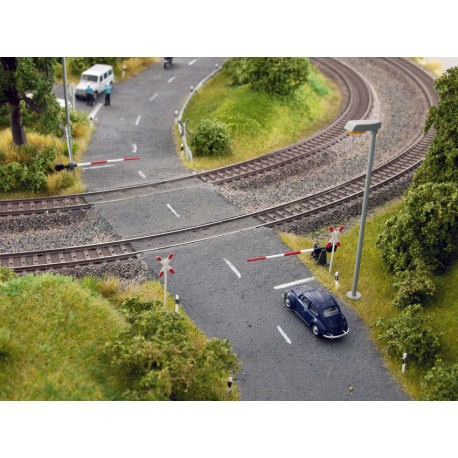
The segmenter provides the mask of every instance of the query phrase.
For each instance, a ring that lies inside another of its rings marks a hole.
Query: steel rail
[[[75,209],[89,207],[93,204],[131,198],[144,197],[155,194],[148,194],[138,195],[138,191],[144,192],[152,189],[157,191],[165,187],[165,192],[190,187],[189,182],[198,182],[194,186],[204,183],[213,184],[220,184],[233,180],[238,180],[274,169],[315,154],[341,140],[344,135],[343,127],[349,119],[361,119],[366,117],[372,107],[372,95],[369,87],[359,74],[344,64],[334,59],[328,58],[322,58],[313,60],[326,75],[334,80],[341,87],[344,98],[339,115],[325,127],[307,138],[288,146],[256,158],[216,169],[172,177],[157,181],[64,196],[58,199],[77,199],[83,202],[84,206],[73,205]],[[3,205],[0,216],[47,212],[46,203],[52,198],[42,198],[42,211],[38,203],[39,199],[27,199],[11,201],[0,201]],[[22,205],[21,212],[7,211],[13,204]],[[54,211],[67,211],[73,207],[68,205],[63,205],[59,208],[54,205]],[[120,194],[119,199],[111,199],[107,197],[116,193]],[[178,188],[169,189],[171,183],[175,184],[180,183]],[[35,207],[33,211],[26,208],[32,203]],[[90,203],[85,199],[94,199]],[[129,192],[136,194],[128,196]]]

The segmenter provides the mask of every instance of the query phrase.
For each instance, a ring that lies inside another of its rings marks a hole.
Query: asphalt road
[[[243,400],[408,400],[383,364],[380,355],[369,339],[365,326],[347,304],[340,302],[350,326],[350,333],[343,339],[328,341],[314,337],[309,328],[283,306],[281,285],[297,280],[311,277],[311,273],[297,258],[290,257],[255,263],[245,262],[251,257],[289,251],[270,229],[256,229],[233,235],[176,248],[172,264],[177,274],[168,276],[168,289],[171,294],[179,294],[182,306],[194,321],[207,335],[228,339],[242,362],[242,368],[236,380]],[[84,178],[89,190],[139,183],[190,172],[180,162],[172,134],[175,110],[180,110],[189,92],[190,85],[194,86],[212,71],[221,58],[190,58],[174,58],[174,65],[165,71],[159,63],[132,80],[115,85],[110,107],[100,106],[94,118],[96,129],[84,160],[90,161],[138,155],[142,160],[112,164],[84,171]],[[242,212],[223,198],[211,186],[203,185],[184,192],[172,192],[158,196],[96,206],[121,237],[153,233],[238,214]],[[155,256],[167,256],[169,252],[150,252],[143,257],[156,275],[160,269]],[[76,108],[88,109],[83,102],[77,102]],[[103,104],[102,96],[97,102]]]

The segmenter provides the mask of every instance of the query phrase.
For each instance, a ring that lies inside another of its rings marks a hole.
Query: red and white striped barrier
[[[55,171],[61,171],[64,169],[66,169],[70,171],[73,171],[75,167],[81,167],[108,163],[126,161],[138,160],[141,158],[139,157],[127,157],[129,158],[113,159],[95,161],[80,163],[75,163],[71,162],[68,164],[63,164],[59,163],[54,166]]]
[[[127,157],[129,158],[113,159],[95,161],[80,163],[76,164],[78,167],[94,165],[110,163],[125,161],[139,160],[141,158],[137,157]]]
[[[257,257],[248,259],[247,262],[250,262],[264,260],[281,257],[288,256],[298,255],[304,253],[309,253],[314,251],[313,247],[312,249],[308,249],[290,252],[283,253],[274,255]]]

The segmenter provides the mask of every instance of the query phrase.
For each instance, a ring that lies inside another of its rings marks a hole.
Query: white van
[[[108,83],[111,87],[114,83],[114,73],[111,65],[97,64],[82,73],[80,83],[76,87],[75,95],[77,99],[86,98],[86,89],[89,83],[94,92],[94,100],[97,99],[99,94],[103,93],[104,89]]]

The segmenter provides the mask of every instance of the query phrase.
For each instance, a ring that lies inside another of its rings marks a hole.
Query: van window
[[[111,76],[112,72],[111,68],[108,72],[109,76],[110,74]]]
[[[105,80],[108,76],[108,72],[104,74],[104,78]]]
[[[81,78],[82,81],[88,81],[97,82],[98,80],[97,76],[93,75],[91,75],[83,74]]]

